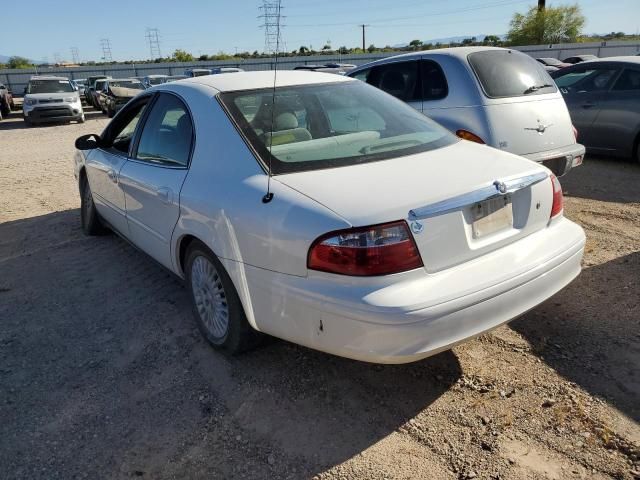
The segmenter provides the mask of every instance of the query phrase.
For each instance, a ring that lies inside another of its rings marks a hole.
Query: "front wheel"
[[[193,313],[200,331],[214,348],[224,350],[230,354],[238,354],[251,348],[259,342],[259,334],[249,325],[235,287],[219,260],[204,244],[195,241],[188,250],[185,264],[186,282],[190,292]]]
[[[85,123],[85,117],[84,112],[78,120],[78,123],[83,124],[81,123]]]
[[[105,229],[101,221],[93,200],[92,193],[87,179],[84,177],[81,184],[81,224],[83,232],[87,235],[91,236],[103,233]]]

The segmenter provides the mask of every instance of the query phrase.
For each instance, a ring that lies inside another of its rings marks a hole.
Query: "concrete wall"
[[[0,70],[0,81],[10,87],[16,96],[21,96],[31,76],[35,74],[60,75],[73,79],[102,74],[114,77],[142,77],[152,74],[161,74],[174,75],[183,74],[185,69],[191,67],[204,68],[225,66],[226,67],[239,67],[248,71],[263,70],[272,70],[275,65],[274,59],[249,59],[242,61],[181,62],[156,64],[120,65],[108,65],[92,67],[29,69]],[[603,42],[571,44],[524,46],[515,48],[534,57],[553,57],[561,59],[580,54],[593,54],[599,57],[634,55],[640,53],[640,42],[609,41]],[[286,57],[278,58],[278,69],[292,69],[298,65],[330,62],[349,63],[358,65],[397,54],[398,52],[391,53],[358,54],[350,55],[325,55]]]

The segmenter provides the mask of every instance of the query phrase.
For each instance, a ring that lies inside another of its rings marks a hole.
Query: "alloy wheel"
[[[203,256],[198,256],[192,261],[191,272],[191,286],[195,303],[196,309],[204,326],[213,337],[220,339],[226,335],[229,327],[229,310],[222,280],[214,264],[207,258]]]

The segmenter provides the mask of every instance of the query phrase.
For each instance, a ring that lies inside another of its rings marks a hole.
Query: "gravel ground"
[[[311,478],[332,479],[459,478],[505,479],[640,478],[640,196],[640,166],[618,160],[593,158],[563,179],[567,216],[585,227],[588,238],[583,274],[566,289],[516,322],[444,353],[412,365],[378,366],[338,358],[276,340],[249,354],[229,359],[210,349],[198,333],[181,283],[115,235],[86,239],[79,230],[79,198],[72,172],[73,141],[79,134],[100,132],[107,122],[99,112],[88,112],[87,123],[25,128],[17,111],[0,126],[0,477],[9,479],[136,478]]]

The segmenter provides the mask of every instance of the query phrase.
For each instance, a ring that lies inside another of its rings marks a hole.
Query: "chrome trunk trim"
[[[497,180],[490,184],[477,190],[456,196],[445,200],[421,207],[409,210],[409,220],[418,220],[456,210],[462,207],[504,195],[512,194],[517,191],[531,186],[544,180],[550,176],[545,172],[540,172],[530,175],[502,180]]]

